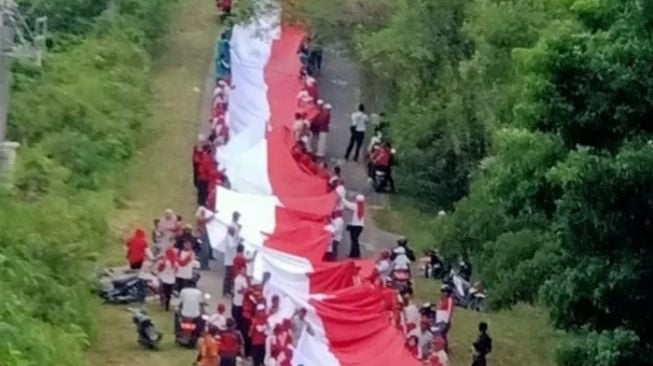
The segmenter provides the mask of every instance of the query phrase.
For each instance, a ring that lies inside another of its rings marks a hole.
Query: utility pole
[[[11,78],[11,64],[12,58],[33,59],[40,68],[45,48],[45,39],[47,31],[47,18],[40,18],[36,19],[34,31],[30,29],[22,16],[16,3],[12,0],[0,0],[0,184],[9,180],[15,159],[16,150],[20,145],[16,142],[7,141],[7,124],[9,109]]]

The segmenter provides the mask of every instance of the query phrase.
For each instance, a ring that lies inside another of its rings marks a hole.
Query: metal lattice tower
[[[9,107],[11,74],[11,62],[13,58],[31,60],[40,67],[45,49],[45,43],[47,32],[47,18],[43,17],[35,20],[33,29],[29,25],[21,14],[17,5],[13,0],[0,0],[0,177],[2,177],[4,170],[11,169],[17,144],[6,141],[7,120]]]

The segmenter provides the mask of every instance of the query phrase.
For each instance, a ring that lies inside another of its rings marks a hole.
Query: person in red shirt
[[[267,316],[265,310],[265,304],[259,303],[256,307],[256,312],[253,318],[249,334],[251,341],[251,354],[253,362],[253,366],[264,366],[265,355],[266,351],[265,347],[266,339]]]
[[[221,341],[219,354],[220,356],[220,366],[236,366],[237,357],[242,354],[243,340],[242,335],[237,331],[234,319],[227,319],[227,330],[221,334]]]
[[[204,150],[205,140],[203,135],[199,135],[198,142],[194,145],[192,155],[193,177],[193,181],[196,188],[198,188],[199,180],[199,165],[201,161],[203,152]]]
[[[324,158],[326,153],[327,139],[331,117],[331,104],[325,104],[319,107],[319,112],[312,118],[311,123],[312,143],[315,148],[315,155],[319,158]]]
[[[414,335],[410,335],[406,340],[405,346],[412,356],[413,355],[416,359],[420,360],[422,359],[422,355],[421,350],[418,343],[418,338]]]
[[[131,238],[127,240],[126,245],[127,249],[126,258],[128,262],[131,269],[141,269],[146,256],[146,252],[148,245],[146,238],[146,234],[144,230],[140,228],[137,228]]]
[[[247,259],[244,254],[244,247],[242,244],[238,244],[236,248],[236,256],[235,256],[233,261],[232,268],[234,278],[243,268],[247,269]]]

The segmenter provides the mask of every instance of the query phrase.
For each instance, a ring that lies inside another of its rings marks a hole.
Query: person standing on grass
[[[179,250],[177,260],[177,266],[176,279],[178,291],[180,291],[187,287],[191,286],[193,283],[193,268],[195,264],[195,255],[190,241],[187,240],[183,242],[183,249]]]
[[[350,234],[351,243],[350,244],[350,251],[349,258],[356,259],[360,258],[361,256],[359,239],[363,231],[365,223],[365,197],[361,194],[356,195],[356,202],[353,203],[345,199],[342,200],[346,209],[352,211],[352,215],[351,220],[348,225],[348,230]]]
[[[358,161],[360,150],[364,140],[367,124],[369,118],[365,111],[365,107],[362,103],[358,106],[358,110],[351,115],[350,138],[348,146],[346,150],[345,156],[345,160],[349,160],[349,157],[353,149],[354,151],[354,155],[353,160]]]
[[[151,234],[152,246],[152,250],[155,256],[157,256],[165,250],[164,245],[165,244],[164,240],[164,236],[163,232],[159,228],[160,223],[160,219],[153,219],[153,226]]]
[[[176,280],[177,260],[177,253],[171,244],[166,249],[163,257],[159,260],[158,271],[159,271],[158,275],[161,283],[160,296],[161,304],[165,311],[169,311],[172,294]]]
[[[126,258],[128,262],[130,269],[135,270],[140,270],[146,258],[146,251],[148,247],[145,231],[142,229],[138,228],[131,237],[127,240],[126,245]]]
[[[492,341],[491,337],[487,334],[488,326],[486,322],[481,322],[478,327],[479,331],[479,335],[477,339],[473,344],[473,359],[472,366],[487,366],[487,356],[492,350]]]
[[[227,227],[226,245],[223,257],[224,268],[223,291],[223,296],[233,295],[233,283],[235,274],[233,270],[233,265],[237,250],[238,245],[241,240],[240,235],[241,225],[239,224],[240,214],[235,211],[232,215],[232,223]]]

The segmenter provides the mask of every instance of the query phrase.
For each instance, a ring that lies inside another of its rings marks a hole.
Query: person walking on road
[[[350,234],[350,251],[349,258],[356,259],[361,257],[359,238],[364,228],[365,206],[365,197],[360,194],[356,196],[356,202],[354,203],[344,199],[343,202],[345,207],[352,212],[351,220],[348,226],[348,230]]]
[[[363,104],[359,104],[357,112],[352,113],[351,118],[352,123],[350,127],[350,138],[348,146],[346,150],[345,156],[345,160],[349,160],[349,156],[350,156],[353,148],[354,152],[353,160],[358,161],[360,150],[364,140],[367,125],[369,118],[365,111],[365,107]]]

